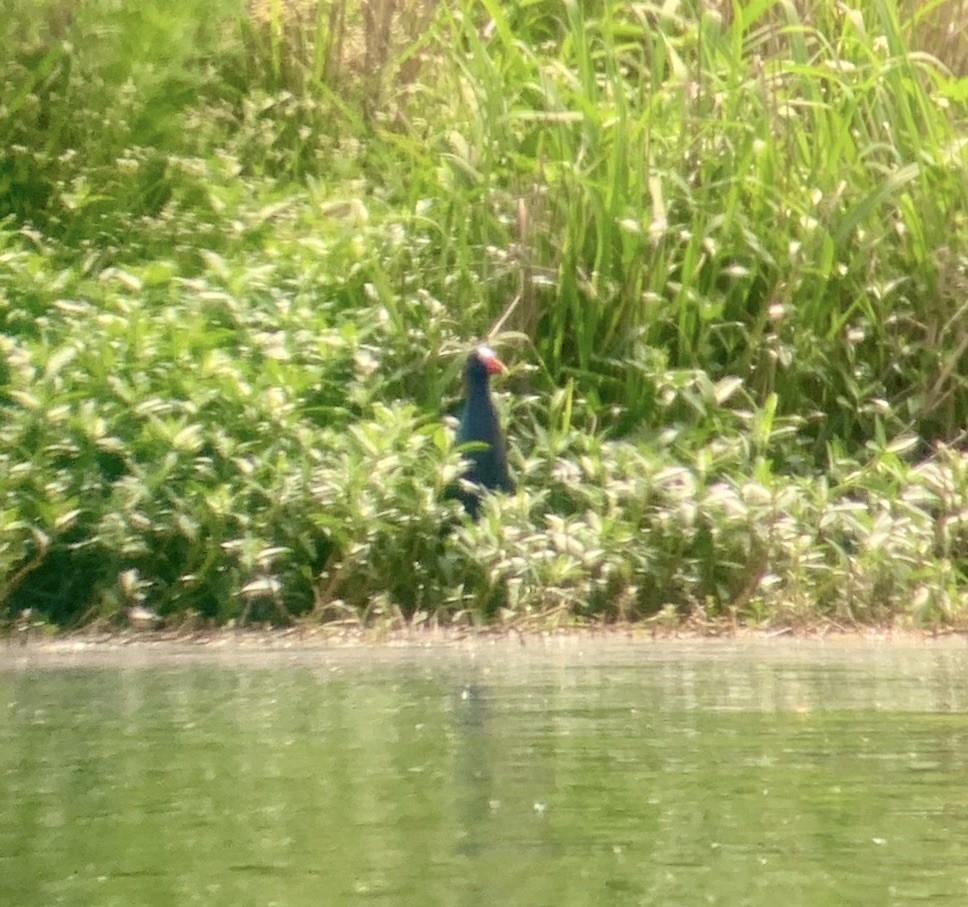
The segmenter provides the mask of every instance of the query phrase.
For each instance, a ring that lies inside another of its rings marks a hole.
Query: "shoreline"
[[[52,655],[137,650],[145,652],[216,651],[225,653],[321,651],[512,649],[661,646],[673,647],[686,645],[713,649],[733,645],[765,646],[822,645],[964,645],[968,646],[968,628],[944,627],[929,630],[879,626],[848,627],[827,625],[766,629],[735,627],[729,625],[660,627],[638,624],[583,627],[535,628],[527,629],[491,627],[469,628],[440,627],[372,628],[321,625],[284,628],[227,628],[180,630],[105,630],[92,628],[53,633],[15,628],[0,636],[0,662],[13,653]]]

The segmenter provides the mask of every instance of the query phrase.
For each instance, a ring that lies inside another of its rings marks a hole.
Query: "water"
[[[642,642],[572,640],[421,648],[249,650],[141,646],[113,651],[0,647],[0,905],[347,904],[426,905],[885,905],[968,904],[968,647],[961,644]]]

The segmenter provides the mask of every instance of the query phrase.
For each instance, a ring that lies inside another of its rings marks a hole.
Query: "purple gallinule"
[[[475,444],[464,453],[468,464],[457,486],[450,489],[448,496],[460,499],[468,515],[476,521],[478,515],[481,489],[513,492],[515,487],[508,471],[505,440],[490,392],[489,380],[491,375],[503,371],[504,367],[493,350],[486,346],[478,346],[468,357],[464,370],[465,402],[456,437],[456,445]],[[479,488],[469,489],[465,483],[473,483]]]

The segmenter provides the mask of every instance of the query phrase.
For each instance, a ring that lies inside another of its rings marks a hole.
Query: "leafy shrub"
[[[115,4],[4,6],[0,103],[0,395],[0,610],[37,610],[59,623],[118,618],[141,602],[168,619],[287,620],[299,615],[424,619],[593,620],[683,615],[767,622],[905,620],[926,624],[964,620],[966,587],[964,426],[968,408],[965,328],[966,246],[965,111],[962,84],[922,50],[935,16],[866,0],[850,10],[827,4],[650,9],[633,3],[387,4],[386,18],[341,4]],[[494,325],[516,368],[501,389],[521,490],[488,500],[481,523],[468,526],[438,492],[459,467],[440,419],[458,396],[462,356]]]

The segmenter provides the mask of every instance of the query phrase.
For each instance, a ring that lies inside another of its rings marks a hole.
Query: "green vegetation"
[[[353,4],[300,2],[135,3],[1,0],[0,126],[7,138],[0,156],[0,612],[13,621],[27,611],[60,625],[121,619],[142,603],[169,621],[329,619],[552,620],[695,616],[767,624],[865,621],[960,625],[968,614],[968,460],[961,451],[968,417],[968,92],[961,35],[942,28],[951,4],[814,3],[808,16],[793,2],[722,5],[591,2]],[[442,531],[458,514],[439,494],[460,466],[441,415],[458,396],[462,360],[471,343],[494,329],[511,377],[499,388],[520,492],[488,501],[482,522]]]

